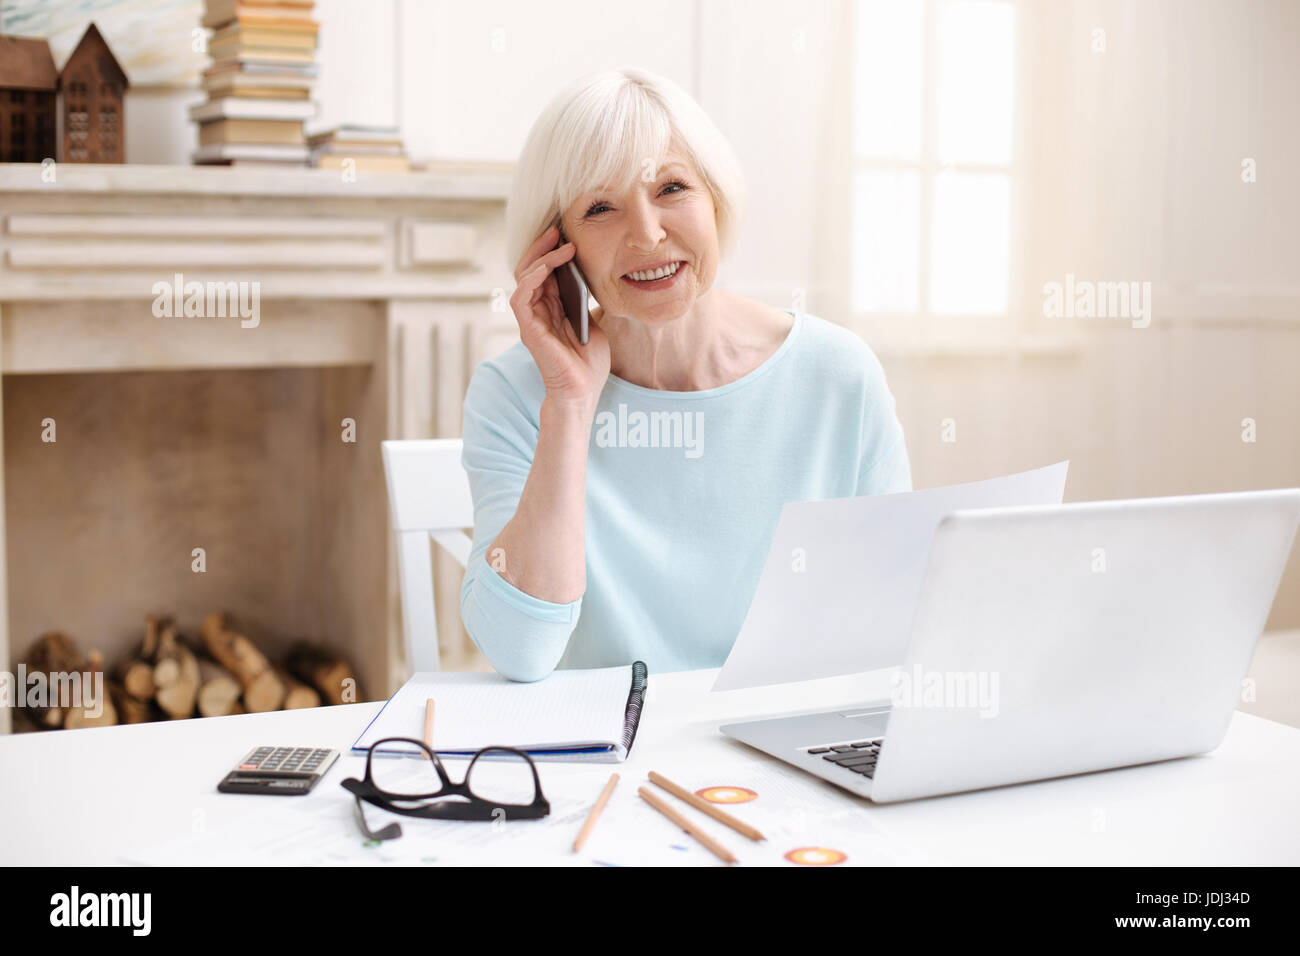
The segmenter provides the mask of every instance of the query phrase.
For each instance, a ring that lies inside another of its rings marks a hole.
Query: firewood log
[[[86,661],[72,638],[62,632],[52,631],[43,635],[35,641],[29,650],[27,657],[28,671],[38,670],[43,673],[80,671],[84,669]]]
[[[57,729],[64,725],[65,717],[64,708],[60,706],[49,706],[60,703],[54,700],[55,688],[48,683],[50,675],[80,673],[84,671],[86,662],[72,638],[61,632],[47,632],[37,639],[30,648],[25,663],[29,675],[39,672],[47,678],[47,706],[28,706],[24,695],[23,709],[36,725],[48,729]],[[18,690],[25,695],[25,689]]]
[[[281,665],[275,665],[275,672],[287,689],[283,704],[284,710],[298,709],[321,706],[321,697],[317,690],[297,680]]]
[[[269,668],[242,683],[243,691],[242,702],[246,712],[255,713],[274,711],[280,709],[284,696],[285,688],[273,671]]]
[[[182,643],[174,639],[168,651],[169,659],[175,663],[177,670],[177,677],[168,684],[160,684],[155,695],[155,700],[164,712],[172,719],[181,719],[193,716],[200,683],[200,668],[195,654]],[[159,665],[155,665],[155,681]]]
[[[148,701],[139,698],[132,694],[125,686],[113,680],[107,686],[118,714],[119,722],[123,724],[133,724],[151,721],[151,714]]]
[[[103,677],[103,656],[98,650],[92,650],[86,661],[81,680],[81,705],[66,708],[64,720],[64,729],[110,726],[118,723],[117,713]]]
[[[102,708],[94,707],[74,707],[67,710],[64,723],[64,729],[78,729],[92,727],[114,726],[119,723],[116,710],[111,697],[105,688]],[[96,709],[100,710],[98,716],[89,715]]]
[[[225,615],[220,612],[212,612],[204,620],[201,628],[204,644],[214,659],[228,669],[240,683],[243,693],[243,704],[246,710],[253,713],[279,710],[283,701],[285,689],[266,658],[251,640],[229,628]]]
[[[181,652],[176,627],[168,621],[161,626],[161,630],[156,639],[156,647],[153,659],[153,680],[156,690],[161,690],[176,682],[181,677]]]
[[[203,717],[225,716],[236,712],[233,708],[238,702],[242,690],[239,683],[231,672],[214,661],[203,658],[199,660],[200,684],[198,695],[198,710]]]
[[[160,633],[160,625],[168,619],[147,613],[145,633],[141,646],[140,655],[144,660],[152,663],[157,652]]]
[[[304,641],[300,641],[291,647],[285,663],[286,669],[295,677],[318,690],[324,702],[333,705],[364,700],[351,669],[346,660],[322,648],[316,647]],[[349,700],[344,696],[350,687]]]
[[[122,660],[115,666],[113,673],[114,682],[120,684],[126,693],[140,701],[147,703],[155,694],[154,669],[150,663],[138,657],[130,657]]]

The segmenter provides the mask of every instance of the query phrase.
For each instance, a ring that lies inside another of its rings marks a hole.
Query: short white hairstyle
[[[644,70],[625,68],[586,75],[566,85],[541,112],[527,137],[516,166],[506,210],[505,240],[507,263],[512,272],[528,247],[584,192],[612,189],[623,195],[647,167],[658,170],[670,150],[677,150],[692,163],[714,199],[720,254],[725,257],[733,249],[744,202],[745,186],[742,171],[733,149],[699,104],[674,82]]]

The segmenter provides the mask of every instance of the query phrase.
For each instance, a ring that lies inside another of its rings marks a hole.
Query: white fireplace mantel
[[[348,183],[336,171],[147,166],[59,166],[48,171],[35,164],[0,165],[0,209],[5,219],[0,238],[0,301],[143,297],[140,281],[167,269],[238,270],[240,278],[261,280],[266,296],[403,298],[484,296],[510,276],[501,260],[500,230],[510,171],[494,164],[477,167],[464,164],[437,172],[362,175]]]
[[[364,436],[377,460],[379,439],[459,435],[462,396],[474,364],[516,339],[515,321],[504,303],[514,281],[503,259],[503,214],[511,170],[500,164],[455,164],[407,174],[360,174],[349,183],[337,171],[148,166],[57,166],[51,172],[36,164],[0,165],[0,368],[4,375],[201,369],[310,368],[369,365],[378,372],[375,400],[386,413],[384,434]],[[237,317],[158,318],[151,311],[156,282],[172,283],[177,272],[187,281],[257,283],[262,315],[256,328],[241,328]],[[385,534],[388,575],[383,662],[369,665],[370,697],[387,692],[402,676],[400,614],[391,536]],[[443,563],[437,573],[440,639],[450,663],[466,650],[458,616],[459,572]],[[9,669],[34,634],[10,634],[10,601],[0,601],[0,666]],[[0,582],[9,593],[9,569],[27,557],[11,539],[0,561]],[[7,731],[10,714],[0,707],[0,732]]]

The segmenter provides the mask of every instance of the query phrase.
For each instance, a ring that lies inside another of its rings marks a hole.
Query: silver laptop
[[[1218,746],[1227,731],[1300,522],[1300,489],[956,511],[941,521],[935,533],[905,659],[889,699],[850,709],[725,725],[721,732],[876,802],[891,802],[1083,773],[1203,753]]]

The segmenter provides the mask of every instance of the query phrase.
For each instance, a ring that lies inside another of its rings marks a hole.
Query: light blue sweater
[[[611,375],[601,393],[589,448],[586,496],[586,593],[570,605],[543,601],[510,585],[488,562],[488,547],[516,510],[536,447],[544,388],[538,369],[522,343],[477,366],[464,405],[464,464],[470,480],[475,510],[474,542],[461,593],[462,616],[469,634],[494,668],[509,679],[540,680],[557,667],[598,667],[644,660],[652,673],[721,666],[744,621],[784,502],[911,491],[910,465],[894,402],[877,357],[856,334],[809,314],[793,313],[795,321],[783,345],[761,366],[732,383],[702,391],[668,391],[643,388]]]

